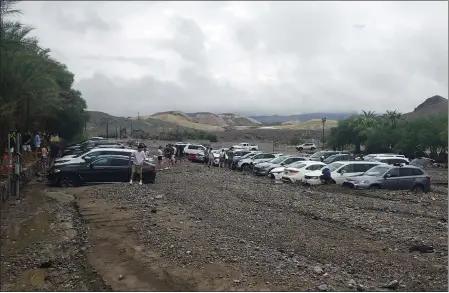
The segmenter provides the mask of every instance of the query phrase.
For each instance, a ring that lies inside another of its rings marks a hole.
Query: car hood
[[[73,164],[85,162],[86,161],[80,158],[71,158],[73,159],[62,160],[58,162],[55,161],[55,166],[71,164]]]
[[[282,172],[284,171],[285,167],[277,167],[273,169],[269,172],[271,173],[275,173]]]
[[[315,171],[306,172],[305,175],[308,176],[318,176],[322,175],[322,172],[319,170]]]
[[[55,160],[56,161],[65,160],[66,159],[73,158],[77,155],[68,155],[64,156]]]

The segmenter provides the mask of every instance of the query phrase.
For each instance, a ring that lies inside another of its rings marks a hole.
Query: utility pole
[[[116,124],[116,134],[115,137],[117,141],[118,138],[118,127]]]
[[[322,148],[324,151],[325,144],[324,146],[325,142],[324,140],[325,124],[327,119],[325,118],[327,117],[323,117],[321,118],[322,124]]]
[[[108,127],[109,121],[107,121],[106,124],[106,139],[108,139]]]

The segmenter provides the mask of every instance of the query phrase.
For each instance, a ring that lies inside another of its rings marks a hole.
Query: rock
[[[316,266],[312,269],[318,274],[322,274],[323,273],[323,269],[319,266]]]
[[[348,287],[352,288],[356,286],[357,284],[354,279],[351,279],[349,280],[347,286],[348,284]]]
[[[170,245],[170,248],[174,248],[175,246],[174,245]]]
[[[320,291],[328,291],[329,288],[328,287],[326,284],[321,284],[323,285],[320,285],[316,288]]]
[[[156,194],[155,199],[160,199],[164,198],[164,195],[160,194],[158,195],[157,196]]]
[[[394,289],[394,290],[399,288],[400,284],[399,281],[395,280],[392,281],[387,284],[383,286],[384,288],[393,289]]]
[[[241,239],[240,238],[239,243],[243,244],[247,242],[243,239]]]
[[[367,287],[363,285],[359,284],[357,284],[357,290],[360,291],[366,291],[367,289]]]
[[[232,281],[236,284],[239,284],[241,281],[238,279],[236,279]]]
[[[119,275],[118,280],[123,280],[124,278],[124,276],[123,275]]]
[[[186,254],[191,254],[191,251],[186,251]]]
[[[149,211],[152,213],[156,213],[157,211],[157,209],[155,208],[153,208]]]

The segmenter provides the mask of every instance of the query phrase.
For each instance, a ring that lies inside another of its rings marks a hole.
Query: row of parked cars
[[[131,158],[132,153],[138,151],[131,147],[118,142],[110,141],[100,137],[93,137],[83,142],[67,147],[63,152],[63,156],[55,160],[55,164],[48,170],[47,177],[51,185],[70,187],[68,186],[78,186],[86,184],[98,183],[129,182],[131,174],[131,167],[132,163]],[[152,158],[148,158],[144,163],[143,168],[143,183],[154,183],[156,178],[156,169]]]
[[[418,158],[411,161],[400,154],[372,154],[361,157],[357,157],[348,152],[340,151],[324,151],[316,152],[310,156],[304,155],[291,156],[280,153],[267,153],[258,151],[236,150],[234,154],[232,165],[233,169],[250,172],[256,176],[266,176],[273,179],[281,180],[288,183],[298,183],[306,185],[318,185],[323,183],[320,178],[323,169],[328,168],[331,173],[333,183],[356,189],[383,189],[412,190],[416,192],[428,192],[430,188],[430,178],[423,168],[433,161],[427,158]]]

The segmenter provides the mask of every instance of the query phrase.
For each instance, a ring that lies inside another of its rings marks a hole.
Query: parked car
[[[310,160],[315,161],[323,161],[327,158],[333,155],[342,154],[346,154],[350,155],[350,153],[346,151],[318,151],[320,152],[316,152],[309,157]]]
[[[188,156],[191,154],[197,154],[201,152],[203,152],[204,153],[206,149],[203,145],[191,144],[187,144],[184,149],[184,153]]]
[[[235,149],[248,150],[255,151],[259,149],[260,148],[256,145],[252,145],[248,143],[240,143],[237,145],[231,146]]]
[[[314,143],[304,143],[296,146],[297,151],[313,151],[317,148],[316,147]]]
[[[55,165],[59,166],[65,164],[79,163],[83,163],[87,162],[88,163],[94,159],[95,158],[101,155],[115,155],[130,156],[133,152],[137,152],[137,150],[133,149],[124,149],[106,148],[103,148],[99,149],[93,149],[83,154],[80,154],[73,157],[67,158],[60,158],[55,160]],[[152,161],[153,159],[148,157],[148,161]]]
[[[194,153],[188,154],[188,160],[192,162],[197,162],[204,163],[206,159],[205,154],[204,152],[197,152],[199,153]]]
[[[336,184],[342,184],[347,177],[362,174],[371,168],[381,164],[386,166],[386,164],[378,162],[366,161],[338,161],[325,166],[327,168],[330,170],[332,178]],[[304,175],[302,182],[307,185],[317,185],[321,184],[320,176],[322,175],[322,169],[315,171],[309,172]]]
[[[279,176],[284,182],[294,183],[299,182],[302,180],[305,174],[311,171],[319,170],[323,167],[327,165],[323,163],[315,161],[301,161],[288,165]]]
[[[391,157],[406,158],[404,157],[406,156],[392,153],[382,153],[380,154],[370,154],[363,156],[363,160],[368,161],[370,161],[377,157]]]
[[[410,162],[410,165],[416,166],[422,168],[424,168],[431,164],[432,164],[436,161],[435,160],[425,157],[418,157],[414,159]]]
[[[347,177],[342,186],[358,189],[380,189],[403,190],[411,190],[418,193],[430,191],[430,177],[425,171],[418,167],[410,165],[398,165],[394,166],[388,165],[380,165],[372,168],[359,176]]]
[[[79,146],[66,148],[63,152],[63,156],[73,156],[84,153],[98,146],[106,146],[108,145],[115,148],[116,147],[124,145],[118,142],[105,140],[97,140],[95,141],[88,141],[84,143]]]
[[[303,157],[285,156],[281,156],[276,158],[275,158],[266,162],[261,163],[254,165],[253,170],[253,174],[256,175],[268,175],[270,171],[278,167],[281,167],[299,161],[304,161],[307,159]]]
[[[266,162],[272,159],[283,156],[283,154],[279,153],[264,153],[257,155],[252,158],[249,163],[249,169],[251,169],[252,171],[253,166],[260,163]]]
[[[70,187],[68,186],[78,186],[90,183],[101,183],[124,182],[129,182],[131,174],[131,170],[132,162],[129,156],[113,155],[103,155],[97,157],[90,162],[80,162],[55,166],[50,169],[47,175],[48,181],[53,185]],[[143,164],[142,183],[155,183],[156,173],[155,165],[145,160]]]
[[[286,165],[278,167],[275,168],[270,171],[269,170],[268,177],[270,178],[279,180],[282,179],[282,175],[286,167],[287,168],[295,165],[299,162],[309,161],[307,160],[309,159],[305,157],[304,160],[299,161]]]
[[[371,160],[374,161],[385,163],[390,165],[399,164],[403,164],[407,165],[411,162],[406,158],[398,157],[375,157]]]
[[[323,160],[323,163],[328,164],[338,161],[347,161],[354,160],[354,156],[350,154],[335,154],[337,155],[332,155]]]
[[[239,169],[238,165],[240,161],[242,161],[248,159],[249,159],[262,152],[258,151],[250,151],[250,152],[239,157],[237,156],[234,157],[233,160],[231,167],[233,169]],[[247,151],[243,151],[241,152],[245,152]]]

